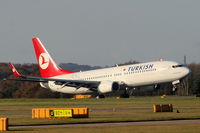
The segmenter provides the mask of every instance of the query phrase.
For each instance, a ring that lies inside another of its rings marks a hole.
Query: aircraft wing
[[[70,80],[62,79],[48,78],[34,77],[30,76],[26,76],[19,74],[15,67],[14,67],[12,63],[9,63],[9,65],[13,72],[13,75],[17,78],[7,79],[4,80],[8,80],[22,81],[35,82],[43,82],[43,83],[51,81],[58,85],[62,85],[72,87],[78,88],[77,89],[81,87],[92,88],[97,88],[100,83],[99,81],[92,81],[76,80]]]

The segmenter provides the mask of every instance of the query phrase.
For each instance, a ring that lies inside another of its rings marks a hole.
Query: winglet
[[[12,71],[14,76],[17,77],[22,77],[21,74],[20,75],[14,66],[10,61],[9,64],[9,65]]]

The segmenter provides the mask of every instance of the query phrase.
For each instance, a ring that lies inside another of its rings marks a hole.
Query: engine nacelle
[[[48,84],[49,88],[55,91],[63,88],[63,87],[64,86],[60,85],[55,84],[55,81],[48,81]]]
[[[120,86],[118,82],[108,81],[103,81],[99,84],[98,88],[98,92],[101,94],[104,93],[115,92],[120,89]]]
[[[48,83],[46,83],[40,82],[40,86],[44,88],[49,88]]]

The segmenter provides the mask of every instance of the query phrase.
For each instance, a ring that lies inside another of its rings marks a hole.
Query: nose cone
[[[184,67],[183,70],[183,75],[184,77],[188,75],[190,73],[190,69],[186,67]]]

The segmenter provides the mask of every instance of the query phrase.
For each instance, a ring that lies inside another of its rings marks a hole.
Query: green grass
[[[9,125],[28,125],[49,124],[60,124],[69,123],[102,122],[125,121],[131,121],[154,120],[162,120],[181,119],[200,118],[200,98],[192,97],[169,97],[162,99],[159,97],[135,97],[137,98],[121,99],[112,98],[100,99],[83,99],[79,100],[73,99],[0,99],[0,117],[9,117]],[[31,108],[41,108],[48,107],[87,107],[90,109],[90,113],[89,118],[75,119],[50,120],[48,119],[31,119]],[[153,104],[173,104],[174,112],[160,113],[153,113]],[[142,126],[129,126],[125,128],[130,129],[135,128],[142,129]],[[105,128],[105,132],[110,132],[110,127]],[[66,130],[74,130],[76,132],[74,128],[67,128]],[[64,128],[57,128],[56,130],[65,130]],[[181,113],[176,113],[177,108]],[[152,126],[148,126],[150,132]],[[87,128],[88,130],[92,130],[92,128]],[[38,131],[35,128],[34,131]],[[49,131],[53,131],[53,129]],[[189,126],[192,127],[193,125]]]

